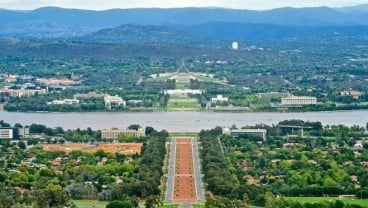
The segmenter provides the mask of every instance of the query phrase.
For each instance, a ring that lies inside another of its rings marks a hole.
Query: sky
[[[220,7],[240,9],[264,10],[282,7],[308,7],[323,6],[336,7],[351,6],[361,4],[368,4],[368,0],[0,0],[0,8],[19,10],[28,10],[46,6],[54,6],[68,8],[88,9],[95,10],[103,10],[115,8],[149,8],[153,7],[166,8],[189,7]]]

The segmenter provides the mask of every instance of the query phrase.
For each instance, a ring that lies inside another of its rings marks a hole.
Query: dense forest
[[[158,200],[161,193],[160,185],[163,174],[162,168],[164,158],[166,153],[165,144],[168,135],[166,131],[158,132],[147,126],[147,137],[134,139],[129,142],[143,142],[142,153],[129,155],[105,152],[101,150],[95,152],[83,151],[73,151],[69,152],[57,151],[48,151],[43,149],[43,144],[66,144],[72,142],[82,142],[86,144],[101,141],[101,133],[89,128],[85,130],[64,130],[60,128],[52,129],[42,125],[32,124],[29,130],[34,137],[16,141],[2,140],[0,157],[2,158],[0,165],[0,206],[6,208],[16,205],[21,206],[32,204],[37,207],[56,207],[72,205],[72,201],[77,199],[111,201],[117,200],[123,203],[127,203],[134,207],[138,206],[139,199],[149,199],[147,204],[162,203]],[[35,136],[43,134],[43,138]],[[8,125],[2,121],[2,126]]]
[[[263,125],[249,126],[245,128],[260,128],[267,129],[267,138],[264,142],[259,138],[250,135],[234,136],[221,134],[221,128],[203,131],[199,135],[202,146],[201,153],[203,170],[208,191],[218,197],[211,200],[219,200],[223,197],[235,203],[246,203],[254,205],[270,207],[335,207],[345,203],[341,201],[332,202],[308,203],[303,205],[299,202],[293,201],[293,197],[314,197],[348,195],[353,195],[359,198],[368,198],[366,170],[367,151],[368,145],[365,140],[366,136],[366,129],[358,126],[348,127],[342,125],[332,126],[323,126],[318,122],[305,122],[298,120],[282,121],[278,125],[270,126]],[[300,131],[296,132],[281,126],[291,126],[300,125],[312,128],[305,130],[304,136],[300,136]],[[360,205],[349,205],[353,207],[360,207]]]

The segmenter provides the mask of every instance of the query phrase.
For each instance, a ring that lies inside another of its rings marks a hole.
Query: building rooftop
[[[254,132],[265,133],[268,131],[265,129],[234,129],[232,130],[231,131],[231,132],[235,132],[235,133],[237,132],[241,133]]]

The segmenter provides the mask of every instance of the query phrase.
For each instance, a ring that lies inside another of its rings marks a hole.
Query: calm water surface
[[[159,130],[164,129],[173,132],[178,132],[182,131],[191,132],[196,132],[202,129],[209,129],[218,126],[230,126],[234,124],[239,127],[246,125],[258,124],[262,123],[267,124],[276,124],[280,121],[290,119],[301,119],[307,121],[321,121],[324,125],[329,124],[342,124],[351,126],[355,124],[365,126],[368,121],[368,110],[363,110],[359,111],[318,112],[294,113],[225,113],[203,112],[160,112],[138,113],[126,112],[110,113],[102,112],[80,113],[25,113],[0,111],[0,119],[12,124],[16,123],[20,123],[24,125],[28,125],[33,123],[44,124],[51,127],[55,127],[60,126],[66,129],[85,128],[90,127],[93,129],[108,129],[114,127],[125,128],[131,124],[139,124],[143,126],[151,126]]]

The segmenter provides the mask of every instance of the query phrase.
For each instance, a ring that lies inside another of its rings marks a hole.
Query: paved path
[[[194,172],[196,187],[197,201],[200,202],[204,202],[205,198],[204,197],[204,192],[202,180],[201,169],[199,157],[198,148],[197,139],[192,139],[193,153],[194,168]]]
[[[175,165],[177,153],[177,145],[182,144],[175,138],[171,139],[169,159],[167,187],[166,191],[165,200],[168,203],[181,203],[181,201],[175,201],[174,193],[175,181],[175,177],[184,177],[193,176],[195,180],[194,179],[196,199],[195,202],[198,203],[203,203],[205,199],[204,195],[204,191],[203,187],[200,163],[198,151],[198,145],[196,139],[191,139],[190,142],[192,148],[193,166],[193,174],[176,173],[175,169],[176,169]],[[189,139],[191,138],[184,138]]]

